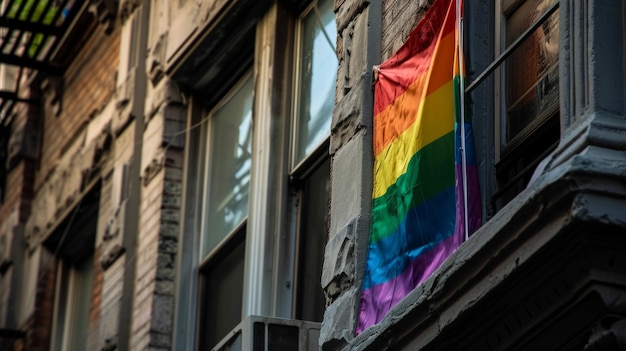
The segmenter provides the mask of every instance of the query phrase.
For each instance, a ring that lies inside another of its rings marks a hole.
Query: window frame
[[[54,298],[53,319],[51,330],[51,350],[81,350],[87,347],[88,335],[89,329],[81,322],[86,322],[88,326],[90,308],[92,297],[93,283],[95,271],[94,268],[94,257],[92,252],[78,262],[72,263],[61,258],[56,262],[56,277]],[[79,338],[84,341],[84,345],[73,345],[76,340],[77,331],[81,332]],[[83,311],[77,304],[83,304],[84,302],[88,307]],[[87,282],[83,282],[82,279],[87,279]]]
[[[198,182],[202,184],[198,198],[201,216],[199,222],[198,244],[196,248],[197,262],[193,264],[197,270],[195,277],[195,287],[197,301],[195,331],[195,349],[202,347],[211,347],[215,345],[203,345],[207,342],[200,329],[206,325],[204,319],[205,309],[209,307],[203,295],[209,294],[207,281],[212,268],[217,267],[219,263],[228,258],[240,245],[244,245],[244,252],[243,263],[245,268],[246,254],[245,250],[250,206],[249,198],[247,203],[248,213],[208,251],[205,247],[205,241],[209,235],[208,212],[208,206],[211,188],[211,173],[209,169],[211,165],[211,135],[216,127],[213,122],[217,111],[227,105],[238,92],[251,80],[252,87],[251,94],[254,103],[254,77],[251,70],[247,70],[228,90],[226,94],[213,106],[209,108],[203,108],[199,112],[206,123],[202,123],[201,138],[199,145],[200,151],[199,173]],[[251,108],[252,116],[250,131],[254,140],[254,108]],[[225,336],[217,336],[218,340],[214,340],[216,345]],[[242,287],[242,304],[244,291]],[[243,320],[243,314],[238,319]],[[251,159],[254,154],[252,149]]]
[[[485,118],[493,118],[493,131],[491,145],[494,151],[492,168],[487,170],[486,174],[490,180],[483,181],[490,190],[486,193],[487,201],[485,214],[492,215],[503,207],[525,188],[527,182],[532,177],[533,171],[548,154],[554,150],[560,141],[560,132],[555,141],[546,151],[537,155],[530,161],[519,161],[527,164],[513,171],[516,175],[507,180],[503,170],[511,165],[522,158],[526,145],[539,135],[554,133],[554,129],[559,129],[559,102],[551,112],[540,115],[529,124],[514,138],[505,146],[503,141],[506,134],[503,118],[506,118],[506,104],[504,100],[507,93],[505,72],[506,68],[506,60],[552,15],[560,8],[560,1],[556,0],[509,45],[505,45],[506,35],[505,26],[507,13],[509,14],[527,0],[497,0],[493,4],[492,46],[494,50],[494,58],[488,61],[484,69],[480,68],[478,73],[465,90],[466,94],[472,93],[480,85],[491,79],[493,86],[492,91],[487,87],[487,94],[493,94],[493,102],[487,97],[487,105],[492,105],[493,112],[485,114]],[[514,194],[505,194],[514,187]],[[503,10],[503,4],[508,5]],[[487,106],[488,112],[492,106]],[[520,182],[525,182],[520,188]],[[470,40],[479,38],[475,36]]]
[[[254,90],[254,76],[250,70],[237,80],[237,81],[217,104],[209,110],[203,113],[207,122],[203,126],[203,133],[204,139],[201,144],[202,152],[202,173],[204,180],[203,189],[201,197],[201,208],[200,235],[199,255],[202,256],[199,263],[201,267],[215,256],[239,231],[246,226],[248,219],[250,203],[248,198],[248,212],[215,246],[206,252],[204,252],[205,241],[208,234],[208,227],[207,223],[208,212],[207,205],[210,197],[211,177],[209,169],[211,166],[211,144],[210,136],[212,135],[214,126],[213,122],[216,112],[228,104],[235,95],[248,83],[248,79],[252,80],[252,92],[253,106],[255,97]],[[254,108],[252,108],[252,118],[250,131],[254,140]],[[254,148],[251,154],[251,159],[254,154]],[[252,141],[252,148],[255,146]],[[247,188],[250,189],[250,183]]]
[[[501,98],[496,101],[495,111],[500,115],[495,119],[498,125],[496,142],[499,150],[497,161],[513,151],[521,144],[532,134],[550,119],[555,117],[559,108],[558,103],[554,104],[546,111],[538,113],[532,121],[531,121],[510,140],[506,141],[507,135],[506,126],[507,110],[507,81],[506,72],[507,64],[506,59],[496,71],[496,81],[499,86]],[[555,0],[554,4],[547,7],[544,12],[546,15],[541,14],[535,21],[530,23],[527,29],[525,30],[508,45],[506,43],[507,37],[506,30],[506,26],[508,19],[512,15],[527,2],[532,0],[500,0],[496,2],[496,18],[495,25],[497,37],[495,41],[495,52],[502,53],[511,48],[510,53],[507,58],[511,58],[521,45],[531,38],[534,34],[554,13],[558,13],[559,5],[559,0]],[[509,2],[504,6],[502,2]],[[515,44],[519,41],[519,45]]]
[[[296,292],[294,278],[298,272],[296,254],[298,220],[297,201],[291,195],[298,196],[299,187],[309,176],[321,163],[330,159],[328,152],[330,132],[302,162],[293,163],[298,80],[299,73],[297,66],[300,43],[296,36],[296,27],[306,11],[274,3],[272,8],[258,21],[254,31],[254,54],[247,69],[225,67],[220,88],[208,85],[195,87],[189,103],[187,125],[189,133],[185,143],[185,157],[183,175],[183,190],[182,223],[179,241],[181,250],[178,256],[177,293],[174,345],[178,349],[198,349],[202,298],[202,275],[219,256],[220,251],[242,235],[245,239],[244,286],[241,318],[256,314],[272,317],[295,318]],[[206,215],[206,195],[210,182],[206,180],[211,132],[210,113],[218,109],[247,74],[252,74],[253,84],[252,162],[249,188],[248,217],[207,254],[200,253],[206,225],[201,217]]]
[[[299,111],[301,103],[300,93],[301,76],[303,49],[304,21],[307,16],[312,13],[317,12],[316,16],[320,14],[316,9],[320,1],[325,0],[313,0],[301,12],[296,21],[296,33],[294,43],[294,56],[297,60],[294,60],[292,90],[293,102],[291,112],[292,119],[290,125],[290,139],[289,144],[290,148],[289,165],[289,174],[291,178],[300,173],[306,173],[301,170],[310,167],[311,158],[315,159],[319,158],[320,149],[325,148],[327,149],[330,141],[330,127],[327,135],[313,147],[311,152],[303,155],[301,159],[298,159],[298,146],[295,140],[299,138],[299,128],[302,121],[299,117]],[[336,37],[334,50],[336,51]],[[336,76],[335,78],[335,90],[336,88]],[[312,162],[324,162],[318,160]],[[335,69],[336,74],[338,63]],[[332,122],[332,112],[330,120]],[[323,34],[327,36],[328,32]]]
[[[301,314],[300,297],[304,295],[301,284],[303,280],[301,279],[304,255],[303,254],[304,232],[302,228],[304,203],[304,194],[305,188],[312,175],[323,166],[326,161],[330,162],[329,148],[330,144],[330,123],[332,123],[332,111],[329,117],[329,128],[325,137],[314,146],[310,152],[304,154],[299,160],[298,149],[299,145],[295,141],[299,136],[299,128],[302,121],[300,116],[301,90],[301,75],[303,50],[304,21],[308,15],[319,16],[318,4],[323,0],[315,0],[310,2],[297,18],[294,56],[293,79],[293,87],[292,91],[293,101],[291,110],[288,177],[289,209],[289,235],[295,238],[294,250],[295,254],[293,272],[293,279],[294,285],[291,310],[291,318],[298,319]],[[335,90],[338,63],[334,67],[335,77]],[[330,197],[330,183],[328,183],[328,198]],[[335,44],[333,48],[336,53],[336,31],[335,34]],[[321,256],[323,262],[324,253],[322,248]],[[328,32],[323,34],[328,40]],[[320,282],[319,291],[323,292]],[[330,173],[326,181],[330,182]],[[322,20],[318,18],[318,26]],[[328,240],[328,224],[326,238]]]

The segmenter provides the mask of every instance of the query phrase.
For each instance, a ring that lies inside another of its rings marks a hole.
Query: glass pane
[[[251,163],[252,141],[252,119],[253,87],[251,76],[244,84],[230,99],[227,103],[217,110],[211,118],[209,142],[208,183],[207,217],[204,225],[205,235],[203,246],[203,255],[207,254],[248,215],[248,199]]]
[[[310,153],[329,135],[335,94],[335,86],[337,67],[337,60],[335,47],[336,35],[336,27],[332,0],[322,0],[307,14],[302,23],[300,66],[298,76],[298,111],[296,124],[295,157],[295,163],[299,162]]]
[[[507,61],[507,93],[506,136],[505,143],[509,142],[518,135],[535,120],[553,113],[558,106],[558,44],[559,38],[558,9],[519,47],[515,50]],[[506,31],[507,46],[512,43],[540,17],[556,0],[527,0],[507,20]]]
[[[210,268],[204,277],[204,293],[202,297],[204,307],[202,312],[199,333],[201,350],[209,350],[223,338],[241,321],[242,308],[245,244],[245,240],[241,240],[234,248],[219,260],[211,264]]]
[[[87,327],[89,320],[89,313],[91,297],[93,269],[93,255],[90,256],[77,265],[73,271],[73,284],[72,301],[73,307],[71,333],[71,346],[68,350],[85,350],[87,343]]]
[[[56,294],[57,292],[55,310],[56,308],[56,314],[53,339],[51,350],[56,351],[64,350],[66,323],[70,324],[70,316],[68,316],[68,309],[70,305],[68,298],[69,293],[68,291],[69,287],[70,269],[68,264],[64,264],[63,261],[59,261],[57,268],[57,285],[58,283]]]
[[[87,343],[87,327],[89,320],[89,313],[92,294],[93,260],[93,254],[90,254],[86,259],[73,266],[66,262],[60,261],[58,267],[58,274],[59,274],[57,291],[59,295],[57,299],[54,341],[51,350],[65,350],[69,351],[78,350],[85,350]]]
[[[322,321],[325,305],[325,299],[321,285],[321,276],[325,246],[328,238],[328,195],[330,167],[327,159],[305,182],[302,190],[301,199],[302,206],[300,216],[301,220],[299,225],[300,247],[298,278],[299,286],[297,300],[298,304],[296,318],[306,320],[320,322]]]

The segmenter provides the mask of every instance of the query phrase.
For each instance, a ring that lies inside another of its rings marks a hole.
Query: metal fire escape
[[[54,64],[51,60],[56,54],[69,29],[87,1],[81,0],[2,0],[0,4],[0,64],[5,72],[0,79],[0,125],[6,116],[10,115],[14,106],[18,103],[39,103],[28,98],[19,96],[19,86],[25,69],[34,70],[51,75],[62,75],[63,67]]]
[[[0,129],[7,121],[17,103],[39,104],[38,100],[20,95],[20,84],[23,80],[23,75],[30,74],[35,71],[48,75],[63,75],[63,67],[53,62],[72,27],[79,15],[84,9],[88,1],[84,0],[0,0]],[[22,330],[7,328],[0,328],[0,339],[25,339],[25,334]],[[4,275],[11,262],[0,262],[0,275]]]

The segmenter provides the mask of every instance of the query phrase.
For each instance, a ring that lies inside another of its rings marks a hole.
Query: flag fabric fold
[[[462,242],[465,236],[465,214],[467,213],[468,232],[472,232],[481,225],[481,208],[471,122],[461,120],[459,59],[458,40],[455,0],[437,0],[432,6],[397,53],[377,68],[374,103],[374,177],[371,226],[365,274],[363,283],[357,333],[380,321],[391,308],[419,284],[429,277]],[[462,145],[461,130],[465,133],[465,146]],[[465,159],[465,168],[460,161]],[[462,188],[467,183],[467,192]]]

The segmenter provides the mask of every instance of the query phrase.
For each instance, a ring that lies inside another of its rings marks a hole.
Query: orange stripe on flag
[[[454,63],[454,56],[449,55],[455,51],[455,32],[449,33],[439,41],[431,60],[436,63],[436,67],[429,63],[425,65],[428,69],[416,77],[414,82],[388,106],[374,117],[374,124],[377,126],[374,134],[374,155],[376,155],[390,143],[413,124],[416,120],[419,107],[423,102],[425,98],[443,86],[451,81],[452,74],[451,69]]]
[[[379,83],[387,87],[382,94],[378,94],[374,107],[374,115],[378,114],[391,104],[421,75],[429,70],[435,49],[442,39],[455,32],[455,21],[445,21],[446,9],[438,6],[433,6],[429,11],[429,16],[423,19],[412,33],[408,41],[391,57],[379,66],[380,72],[384,74],[378,78]]]

